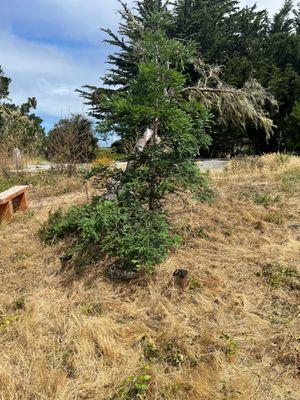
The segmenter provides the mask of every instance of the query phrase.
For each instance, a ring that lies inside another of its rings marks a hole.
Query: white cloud
[[[117,0],[56,0],[0,0],[0,63],[6,74],[12,78],[11,91],[11,97],[15,103],[22,103],[29,97],[36,97],[38,101],[37,113],[52,121],[72,112],[81,112],[83,108],[83,101],[74,90],[85,84],[99,84],[99,79],[107,67],[105,63],[108,46],[101,44],[104,38],[104,33],[100,34],[100,27],[106,26],[113,29],[117,27],[118,17],[115,12],[119,7]]]
[[[42,38],[63,39],[73,41],[78,40],[85,43],[99,43],[100,39],[99,28],[116,26],[119,19],[117,11],[120,7],[117,0],[17,0],[1,0],[0,15],[0,20],[3,26],[13,26],[15,32],[22,32],[29,36],[37,39]],[[128,4],[133,4],[133,0],[128,0]]]
[[[26,101],[27,97],[35,96],[38,101],[38,113],[46,115],[58,117],[73,112],[81,112],[83,107],[82,100],[73,90],[87,83],[98,83],[98,77],[102,75],[104,71],[104,66],[101,57],[97,60],[97,49],[95,49],[95,53],[92,57],[89,50],[77,50],[76,56],[70,54],[66,51],[55,46],[44,44],[31,42],[20,38],[6,31],[0,31],[0,40],[1,58],[0,63],[5,70],[6,74],[12,78],[11,91],[11,96],[15,102],[20,103]]]

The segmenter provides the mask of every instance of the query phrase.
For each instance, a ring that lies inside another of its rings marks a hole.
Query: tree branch
[[[181,92],[192,91],[194,91],[202,93],[208,92],[209,93],[221,93],[236,94],[237,92],[237,90],[231,89],[213,88],[199,87],[188,87],[183,89],[182,88]]]

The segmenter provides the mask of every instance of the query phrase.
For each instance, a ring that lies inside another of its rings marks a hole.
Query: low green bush
[[[42,226],[39,232],[40,238],[46,243],[54,243],[68,237],[73,241],[69,252],[78,255],[88,255],[95,259],[104,253],[119,260],[125,268],[130,268],[151,270],[154,265],[163,261],[167,255],[169,250],[180,242],[180,237],[172,232],[164,213],[150,211],[138,205],[127,206],[120,204],[115,200],[96,199],[92,204],[79,207],[72,207],[66,213],[60,210],[50,214],[48,221]]]
[[[152,377],[146,371],[142,374],[130,376],[122,383],[121,387],[118,392],[112,397],[108,400],[147,400],[148,398],[147,393],[151,383]]]
[[[279,195],[273,196],[271,194],[267,193],[256,193],[252,198],[253,202],[258,205],[262,205],[266,207],[268,207],[276,203],[279,203],[281,199]]]
[[[103,157],[111,159],[115,161],[126,161],[128,156],[125,154],[121,154],[116,151],[116,149],[109,147],[101,147],[96,149],[96,155],[95,159],[101,158]]]

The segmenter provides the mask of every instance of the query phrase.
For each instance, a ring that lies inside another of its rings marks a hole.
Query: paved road
[[[196,163],[199,167],[201,171],[205,172],[206,171],[223,171],[229,162],[228,160],[224,159],[201,159],[196,162]],[[28,165],[25,169],[26,172],[32,173],[41,171],[45,171],[49,170],[53,167],[55,167],[55,164],[51,163],[40,163],[42,164],[34,165]],[[117,162],[116,165],[119,168],[125,170],[126,168],[127,163],[125,162]]]
[[[211,171],[223,171],[226,166],[228,165],[229,161],[225,159],[202,159],[198,161],[197,162],[198,167],[199,165],[200,170],[204,172],[208,170]]]
[[[211,171],[223,171],[226,166],[228,165],[229,161],[225,159],[201,159],[196,162],[202,172]],[[121,162],[116,162],[116,166],[121,169],[125,171],[127,163]]]

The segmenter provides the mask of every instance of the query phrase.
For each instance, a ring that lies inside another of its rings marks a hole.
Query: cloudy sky
[[[100,31],[100,27],[108,27],[113,29],[117,26],[118,18],[116,11],[118,7],[118,0],[0,0],[0,63],[6,74],[13,79],[11,87],[11,98],[17,103],[22,103],[29,97],[36,97],[38,101],[38,108],[37,112],[44,120],[44,125],[48,130],[61,116],[65,116],[73,112],[84,112],[82,99],[73,91],[84,84],[97,84],[106,69],[105,58],[111,49],[107,45],[103,44],[104,34]],[[284,0],[257,0],[258,8],[267,8],[274,13],[282,4]],[[254,5],[254,0],[243,0],[242,4]],[[133,4],[133,0],[127,2]]]

